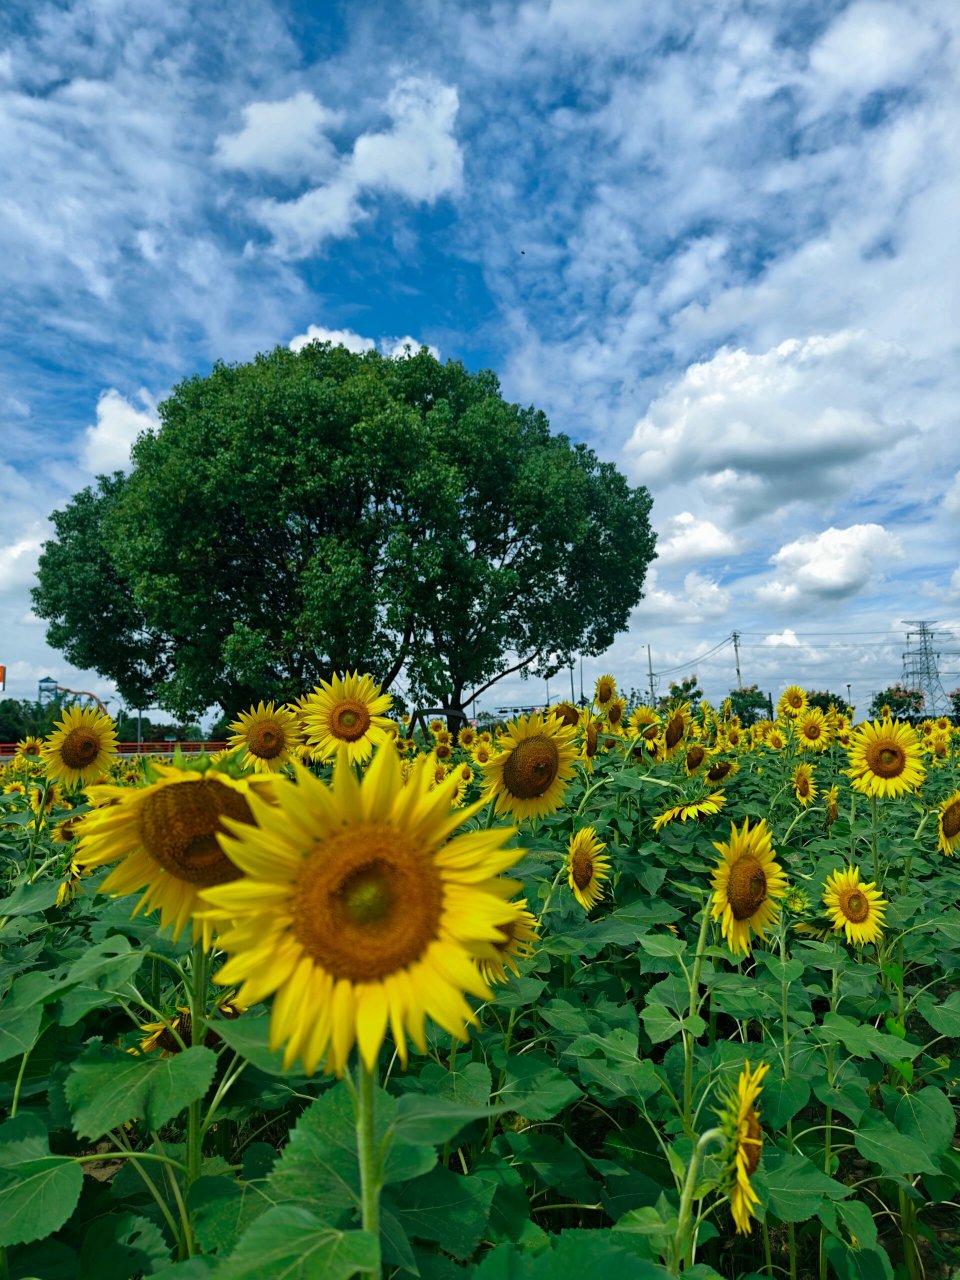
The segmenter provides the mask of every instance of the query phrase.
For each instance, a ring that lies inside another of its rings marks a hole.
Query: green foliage
[[[899,682],[892,686],[874,694],[869,706],[868,717],[873,719],[881,717],[883,706],[889,706],[892,716],[897,717],[917,716],[923,713],[925,700],[922,690],[908,688]]]
[[[1,698],[0,703],[0,742],[18,742],[28,735],[43,737],[49,734],[62,714],[61,704],[55,701],[45,704],[36,701]]]
[[[360,667],[388,685],[403,665],[414,697],[456,709],[508,671],[512,651],[527,669],[549,675],[580,654],[603,653],[637,604],[656,540],[649,526],[650,497],[584,446],[552,433],[542,412],[505,402],[492,372],[468,373],[459,362],[438,363],[427,351],[395,360],[314,343],[296,354],[280,347],[246,365],[217,364],[207,377],[182,381],[160,407],[161,429],[138,438],[132,474],[101,478],[53,516],[56,534],[42,554],[33,608],[49,622],[48,639],[74,663],[114,679],[129,705],[159,704],[183,715],[217,704],[231,713],[260,698],[291,699],[332,673]]]
[[[698,677],[694,674],[678,682],[670,681],[668,693],[658,698],[658,708],[662,710],[685,701],[690,703],[691,709],[695,712],[703,696],[703,691],[699,684]]]
[[[744,687],[730,690],[729,697],[732,715],[739,717],[742,727],[749,727],[761,719],[771,717],[771,708],[768,695],[761,692],[756,684]]]
[[[831,705],[842,713],[848,704],[847,698],[841,695],[832,693],[826,690],[812,691],[807,690],[808,705],[826,713]]]

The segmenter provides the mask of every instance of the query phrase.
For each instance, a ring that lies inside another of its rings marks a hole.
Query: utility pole
[[[740,632],[734,631],[732,636],[735,652],[735,659],[737,682],[738,691],[743,688],[740,668],[739,649]]]
[[[574,684],[574,667],[571,663],[570,670],[571,692],[571,704],[575,706],[576,704]]]
[[[649,684],[650,690],[651,707],[655,706],[654,676],[652,664],[651,646],[648,642],[647,646],[648,658]]]

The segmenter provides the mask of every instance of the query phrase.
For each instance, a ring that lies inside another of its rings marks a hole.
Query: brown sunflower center
[[[741,1149],[748,1177],[752,1177],[759,1165],[762,1149],[762,1129],[756,1110],[751,1107],[746,1116],[746,1130],[745,1140],[741,1139]]]
[[[556,744],[549,738],[541,734],[536,734],[519,742],[510,753],[503,767],[503,780],[508,791],[517,799],[533,799],[542,796],[549,788],[557,776],[560,760]]]
[[[868,745],[865,754],[867,764],[873,774],[882,778],[892,778],[900,776],[906,767],[906,755],[903,749],[895,742],[881,739]]]
[[[426,852],[401,832],[372,824],[352,827],[332,836],[307,859],[299,880],[292,930],[306,951],[331,977],[358,983],[375,982],[416,962],[438,935],[443,905],[443,883],[439,872]]]
[[[571,871],[574,882],[580,891],[584,891],[594,877],[594,866],[593,859],[590,853],[583,850],[579,850],[573,854]]]
[[[731,771],[732,766],[730,762],[722,761],[716,764],[708,771],[707,776],[708,780],[714,783],[722,781]]]
[[[857,888],[847,888],[842,891],[839,897],[839,907],[845,918],[853,923],[862,923],[868,918],[870,909],[868,900],[863,892]]]
[[[954,839],[960,832],[960,800],[955,800],[942,812],[941,825],[944,836],[948,839]]]
[[[564,725],[572,727],[577,725],[579,721],[579,713],[576,707],[569,703],[559,703],[553,710],[553,715],[561,720]]]
[[[665,744],[668,750],[672,750],[681,740],[683,736],[685,727],[684,719],[681,713],[677,712],[670,718],[665,731]]]
[[[803,734],[809,741],[816,741],[822,736],[822,726],[817,722],[807,722],[802,729]]]
[[[727,889],[727,896],[735,920],[741,921],[752,917],[767,898],[767,879],[760,862],[751,854],[744,854],[731,867]]]
[[[250,728],[246,736],[247,748],[251,754],[263,759],[272,759],[283,752],[285,744],[285,736],[282,726],[276,720],[266,720],[257,723]]]
[[[101,738],[87,728],[74,728],[66,736],[60,746],[60,754],[64,764],[71,769],[81,770],[95,761],[101,748]]]
[[[619,703],[613,702],[607,711],[607,720],[610,725],[616,725],[622,722],[623,709]]]
[[[687,752],[686,759],[686,768],[691,772],[697,769],[702,764],[706,754],[705,749],[701,746],[695,745]]]
[[[805,774],[801,774],[796,778],[795,787],[797,794],[802,798],[806,798],[810,793],[810,780]]]
[[[803,696],[798,692],[795,691],[786,693],[786,701],[789,706],[798,709],[802,707],[804,702]]]
[[[216,834],[226,832],[221,820],[224,816],[252,824],[252,813],[243,795],[214,778],[208,777],[195,782],[173,782],[144,796],[138,807],[137,823],[143,846],[161,867],[175,878],[205,887],[226,883],[240,877],[241,872],[221,850]]]
[[[346,699],[337,704],[329,714],[329,728],[332,736],[347,742],[357,741],[367,732],[371,723],[370,713],[364,704],[352,699]]]
[[[485,746],[482,745],[476,749],[475,758],[478,764],[483,764],[488,762],[491,757],[489,749]]]
[[[611,680],[603,678],[599,681],[597,688],[597,699],[601,704],[610,701],[614,695],[614,686]]]
[[[515,939],[517,926],[519,922],[516,918],[498,926],[497,927],[503,935],[503,941],[494,940],[493,945],[498,952],[502,953],[508,951]]]
[[[740,739],[740,735],[739,731],[735,729],[728,730],[728,741],[731,746],[735,747],[739,745]]]
[[[451,758],[452,754],[452,748],[450,744],[446,742],[439,742],[438,740],[434,750],[435,755],[438,760],[445,760]]]
[[[642,731],[642,735],[646,741],[654,741],[658,735],[658,726],[655,724],[651,724]]]

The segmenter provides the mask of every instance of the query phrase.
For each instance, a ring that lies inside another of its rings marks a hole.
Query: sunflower
[[[610,859],[602,853],[607,845],[598,839],[596,831],[593,827],[584,827],[575,833],[568,843],[567,871],[569,885],[576,899],[587,912],[603,897],[602,882],[609,878],[611,867]]]
[[[941,732],[950,732],[953,727],[953,722],[948,716],[938,716],[934,723],[937,730]]]
[[[59,779],[68,787],[80,786],[94,781],[107,771],[116,753],[116,730],[113,720],[102,712],[87,708],[69,707],[56,725],[55,730],[46,740],[42,748],[48,779]]]
[[[491,743],[478,740],[471,753],[471,758],[478,767],[482,767],[488,763],[494,757],[496,753]]]
[[[817,795],[818,789],[813,779],[813,766],[806,763],[800,763],[794,770],[792,774],[792,783],[795,795],[801,806],[805,808],[812,804]]]
[[[652,825],[655,833],[670,822],[676,820],[686,822],[689,818],[698,819],[703,816],[718,813],[725,804],[725,796],[720,790],[695,801],[674,806],[666,810],[655,818]]]
[[[683,702],[668,710],[664,717],[663,728],[664,759],[671,759],[681,748],[690,728],[691,718],[691,710],[689,702]]]
[[[704,764],[708,759],[708,751],[701,743],[694,743],[687,751],[684,762],[684,771],[688,777],[693,776]]]
[[[346,747],[351,763],[365,763],[370,757],[373,747],[387,741],[389,720],[385,714],[393,703],[391,695],[382,693],[369,674],[360,676],[356,671],[341,678],[335,674],[329,682],[323,680],[312,694],[302,700],[303,718],[309,746],[316,759],[325,760],[334,756],[340,747]],[[442,721],[435,721],[441,730],[445,727]]]
[[[487,785],[484,800],[496,797],[496,813],[510,813],[518,819],[541,817],[556,810],[562,803],[566,783],[573,772],[577,753],[572,741],[576,731],[554,717],[533,713],[510,722],[501,740],[502,750],[483,766]]]
[[[437,739],[432,753],[435,759],[439,761],[448,762],[452,759],[454,750],[451,742]]]
[[[627,703],[623,696],[611,699],[607,704],[604,710],[604,730],[620,736],[624,733],[624,719]]]
[[[855,733],[849,749],[850,767],[847,771],[852,780],[852,787],[860,793],[879,797],[888,796],[897,797],[920,786],[925,774],[916,733],[909,725],[888,720],[884,721],[865,722]]]
[[[158,1021],[141,1024],[140,1029],[144,1034],[139,1046],[142,1053],[148,1053],[158,1049],[162,1052],[176,1054],[193,1045],[193,1023],[189,1007],[179,1006],[166,1021]],[[238,1004],[226,993],[215,1004],[212,1012],[227,1020],[234,1020],[247,1010],[243,1005]],[[212,1025],[207,1025],[203,1045],[213,1049],[222,1040]]]
[[[71,858],[66,876],[59,886],[56,901],[56,906],[61,907],[73,900],[78,894],[82,893],[81,883],[83,872],[75,858]]]
[[[948,856],[952,856],[960,842],[960,791],[956,791],[939,805],[938,822],[939,836],[938,847],[941,852]]]
[[[797,740],[802,749],[822,752],[826,750],[829,745],[831,736],[826,716],[818,707],[809,707],[798,715],[795,721],[795,732]]]
[[[829,788],[824,797],[825,815],[825,820],[827,828],[833,825],[839,815],[839,787],[835,784]]]
[[[230,724],[231,735],[228,740],[228,748],[232,750],[243,748],[242,763],[258,772],[270,773],[279,771],[291,759],[291,751],[295,751],[301,740],[298,716],[284,707],[276,708],[273,702],[265,704],[261,701],[255,709],[240,713],[238,719]]]
[[[825,882],[823,901],[835,929],[844,929],[847,941],[859,945],[878,941],[882,933],[884,915],[887,903],[876,888],[875,882],[861,883],[859,868],[849,867],[842,871],[832,873]]]
[[[648,730],[652,728],[655,736],[659,732],[660,718],[652,708],[641,704],[633,710],[628,720],[628,731],[631,736],[646,736]]]
[[[580,711],[572,702],[564,701],[554,705],[550,710],[549,714],[554,716],[561,720],[564,725],[573,726],[578,726],[580,719]]]
[[[281,778],[275,785],[276,808],[251,797],[256,826],[232,822],[223,847],[245,874],[243,880],[202,891],[210,913],[225,928],[219,943],[229,956],[216,981],[241,984],[238,998],[247,1006],[273,996],[269,1044],[276,1050],[283,1044],[285,1069],[299,1057],[309,1075],[322,1063],[342,1076],[355,1043],[367,1068],[373,1070],[389,1024],[402,1063],[407,1060],[407,1038],[426,1053],[425,1019],[429,1016],[454,1038],[465,1039],[468,1025],[477,1021],[463,993],[488,1000],[491,993],[475,962],[497,956],[496,943],[502,942],[506,900],[518,885],[500,874],[518,859],[518,851],[504,848],[514,829],[502,827],[450,836],[482,807],[482,802],[452,813],[450,803],[456,779],[431,791],[432,769],[426,756],[413,761],[406,786],[395,751],[379,749],[361,783],[345,750],[338,755],[329,786],[295,764],[296,783]]]
[[[808,707],[808,700],[806,692],[798,686],[792,685],[784,691],[777,703],[777,713],[779,718],[786,719],[795,719]]]
[[[753,1072],[747,1060],[735,1086],[726,1086],[721,1095],[723,1105],[717,1112],[727,1144],[724,1160],[726,1168],[724,1185],[729,1198],[737,1234],[749,1234],[759,1199],[750,1181],[758,1167],[762,1154],[763,1138],[757,1102],[769,1064],[762,1064]]]
[[[474,728],[468,724],[464,724],[458,731],[457,740],[460,747],[466,750],[470,750],[476,742],[476,732]]]
[[[705,776],[709,784],[716,785],[727,780],[739,771],[739,764],[731,760],[717,760],[708,770]]]
[[[226,774],[152,765],[159,781],[138,789],[105,784],[90,787],[87,794],[94,809],[79,823],[76,862],[86,870],[119,861],[119,865],[101,882],[100,891],[120,896],[146,888],[133,914],[160,908],[161,927],[172,925],[175,941],[198,906],[198,890],[237,879],[242,873],[219,846],[217,836],[225,831],[224,820],[229,817],[236,823],[250,823],[253,819],[247,798],[255,793],[249,784],[229,778]],[[209,948],[212,935],[210,923],[193,921],[193,936]]]
[[[729,843],[713,842],[721,856],[713,875],[712,918],[722,920],[722,933],[732,952],[749,953],[751,932],[760,937],[778,920],[779,909],[774,900],[782,896],[787,886],[786,876],[776,861],[771,845],[771,835],[764,818],[751,830],[748,817],[740,831],[732,823]]]
[[[616,680],[609,674],[603,674],[598,678],[595,688],[594,701],[602,710],[616,696],[617,688]]]
[[[527,908],[527,899],[522,899],[510,905],[514,912],[508,920],[498,926],[503,940],[493,942],[495,956],[478,961],[481,974],[489,984],[509,982],[507,967],[515,975],[519,975],[517,960],[524,960],[533,956],[538,940],[538,921]]]
[[[18,754],[24,757],[32,757],[37,758],[41,755],[43,747],[43,741],[39,737],[32,735],[28,735],[16,744]]]

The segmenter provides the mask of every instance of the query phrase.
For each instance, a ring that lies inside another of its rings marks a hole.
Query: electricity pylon
[[[957,652],[953,651],[934,650],[938,633],[934,631],[937,622],[929,620],[905,620],[906,626],[915,629],[907,632],[908,649],[903,654],[902,682],[906,687],[920,690],[924,695],[925,703],[924,710],[927,715],[938,715],[950,711],[950,703],[941,685],[938,662],[943,652]],[[940,632],[945,638],[948,633]]]

